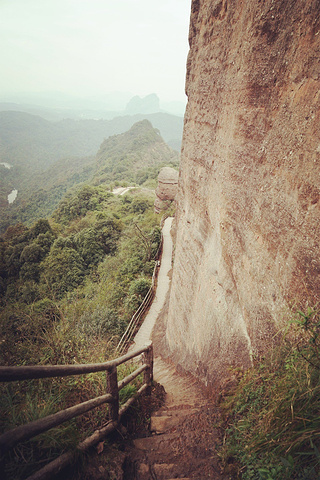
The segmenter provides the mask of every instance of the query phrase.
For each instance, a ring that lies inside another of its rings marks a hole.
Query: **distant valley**
[[[103,182],[128,181],[141,184],[151,177],[155,178],[160,167],[164,164],[178,165],[178,159],[182,135],[183,119],[166,113],[128,115],[110,120],[64,120],[57,122],[51,122],[40,117],[23,112],[0,112],[0,232],[4,231],[8,226],[21,221],[29,223],[40,217],[50,215],[68,189],[84,182],[99,184]],[[18,190],[18,195],[9,206],[8,195]],[[139,168],[135,170],[135,161],[139,162]],[[141,126],[132,130],[134,124]]]
[[[29,94],[0,95],[0,111],[21,111],[40,116],[51,121],[58,121],[66,118],[77,119],[110,119],[128,114],[166,113],[183,117],[185,109],[185,102],[181,101],[163,101],[154,93],[141,97],[128,92],[115,92],[90,98],[82,98],[74,97],[64,93],[58,92],[49,92],[39,93]]]

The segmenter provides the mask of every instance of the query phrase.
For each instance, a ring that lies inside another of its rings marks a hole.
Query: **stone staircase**
[[[217,428],[218,413],[207,392],[203,386],[199,385],[194,377],[177,372],[175,365],[168,360],[164,361],[161,356],[162,348],[162,339],[164,335],[164,314],[160,314],[163,310],[170,281],[169,273],[172,261],[172,241],[170,233],[172,218],[167,218],[163,230],[164,241],[156,295],[149,312],[134,340],[133,348],[139,348],[153,339],[155,356],[154,361],[154,378],[166,391],[165,405],[152,415],[149,436],[138,438],[125,448],[126,461],[123,480],[168,480],[176,478],[183,480],[193,479],[204,480],[212,479],[221,480],[228,478],[220,473],[218,457],[216,451],[216,445],[219,440]]]
[[[156,374],[158,382],[160,376],[167,392],[165,405],[151,417],[150,436],[135,439],[132,446],[127,449],[127,464],[125,480],[147,480],[196,479],[200,480],[211,479],[227,479],[221,473],[216,452],[216,446],[219,437],[216,425],[218,420],[216,409],[192,377],[178,375],[173,366],[158,358],[155,363],[160,371]]]
[[[103,449],[92,458],[91,463],[81,474],[81,480],[169,480],[173,479],[188,480],[226,480],[231,477],[222,474],[216,447],[220,440],[218,429],[219,414],[208,391],[192,376],[178,372],[174,364],[162,358],[166,311],[165,302],[170,282],[170,273],[172,258],[172,240],[170,234],[172,218],[167,218],[163,230],[164,241],[156,295],[145,320],[135,337],[132,349],[142,348],[152,337],[154,348],[154,380],[163,387],[166,393],[164,405],[152,415],[148,433],[144,425],[141,430],[144,437],[132,440],[130,435],[126,437],[128,431],[119,429],[121,447],[102,453]],[[79,476],[72,480],[80,480]],[[161,396],[163,391],[160,386]]]

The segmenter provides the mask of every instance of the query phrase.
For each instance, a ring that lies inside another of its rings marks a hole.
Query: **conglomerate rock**
[[[208,383],[221,378],[230,363],[249,365],[251,352],[258,354],[270,347],[290,305],[303,306],[319,302],[320,284],[320,217],[319,213],[320,161],[320,7],[319,0],[193,0],[190,29],[190,51],[188,59],[186,88],[188,103],[186,111],[178,196],[176,249],[166,335],[168,349],[178,363]]]

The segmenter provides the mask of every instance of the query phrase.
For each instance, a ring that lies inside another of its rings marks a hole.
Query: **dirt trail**
[[[166,394],[164,406],[151,417],[150,436],[135,439],[128,451],[128,459],[125,477],[128,480],[169,480],[174,478],[203,480],[208,479],[227,479],[221,473],[215,448],[219,437],[215,425],[217,421],[217,415],[216,408],[204,390],[192,376],[179,374],[174,365],[160,357],[160,344],[159,335],[154,338],[155,347],[154,370],[154,379],[164,387]],[[170,232],[173,218],[167,218],[163,229],[164,243],[156,296],[145,320],[134,340],[134,345],[130,348],[137,348],[144,345],[150,341],[155,323],[164,305],[170,282],[169,273],[172,261],[172,242]]]
[[[136,187],[131,186],[129,187],[118,187],[114,189],[113,189],[112,193],[115,195],[119,195],[121,196],[125,195],[128,191],[135,188]]]
[[[142,347],[150,341],[153,329],[156,321],[163,307],[169,287],[170,281],[168,274],[171,269],[172,259],[172,251],[173,247],[170,232],[173,219],[172,217],[168,217],[164,222],[164,226],[162,231],[163,235],[163,248],[160,267],[158,275],[158,279],[156,293],[148,313],[142,325],[134,338],[133,345],[129,348],[132,350]]]

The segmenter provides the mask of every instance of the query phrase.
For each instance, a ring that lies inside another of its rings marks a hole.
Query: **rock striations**
[[[186,110],[178,198],[176,249],[166,335],[167,347],[182,367],[200,376],[204,382],[215,382],[231,363],[250,365],[250,353],[260,354],[271,344],[290,302],[298,306],[319,301],[320,285],[320,220],[319,209],[320,175],[320,27],[319,0],[193,0],[192,4],[186,86],[188,105]]]

